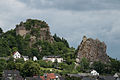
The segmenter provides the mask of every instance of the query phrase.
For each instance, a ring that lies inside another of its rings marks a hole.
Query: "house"
[[[38,76],[28,77],[27,76],[25,80],[64,80],[64,78],[62,78],[59,74],[51,73],[46,73],[42,76]]]
[[[41,76],[42,80],[60,80],[59,76],[58,76],[53,73],[45,73],[44,76]]]
[[[77,74],[67,74],[68,76],[73,77],[82,77],[93,76],[89,73],[79,73]]]
[[[99,76],[99,74],[96,70],[92,70],[91,73],[93,76]]]
[[[16,59],[21,58],[21,54],[17,51],[13,53],[13,58]]]
[[[41,80],[43,79],[39,76],[34,76],[36,77],[26,77],[26,79],[24,80]]]
[[[36,56],[34,56],[33,59],[33,61],[37,61],[38,60]]]
[[[115,79],[116,80],[120,80],[120,73],[115,73],[115,75],[113,76]]]
[[[3,74],[2,80],[25,80],[21,77],[23,76],[20,76],[19,71],[15,70],[5,70],[4,69]]]
[[[29,57],[27,56],[22,56],[24,60],[25,61],[29,60]]]
[[[44,55],[43,60],[48,61],[49,61],[55,62],[57,59],[58,64],[59,63],[63,62],[63,58],[62,58],[59,56],[45,56]]]

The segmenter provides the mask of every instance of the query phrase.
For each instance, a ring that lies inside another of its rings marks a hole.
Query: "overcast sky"
[[[114,58],[120,59],[120,34],[120,0],[0,0],[0,27],[5,31],[12,29],[14,29],[16,24],[17,24],[21,21],[24,21],[29,18],[36,19],[44,20],[45,21],[49,24],[51,31],[52,35],[55,33],[62,37],[66,38],[72,47],[73,45],[76,49],[78,45],[79,45],[81,41],[83,36],[85,35],[88,37],[94,38],[94,39],[98,38],[100,40],[105,42],[107,46],[107,51],[108,55]]]

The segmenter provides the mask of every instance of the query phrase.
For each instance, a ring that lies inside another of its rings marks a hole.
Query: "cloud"
[[[119,9],[120,5],[118,4],[120,4],[120,0],[18,0],[24,2],[29,6],[33,8],[43,9],[54,8],[61,10],[59,9],[64,10],[74,10],[78,11],[83,10],[83,11],[88,10],[96,10],[111,9]]]
[[[0,25],[4,30],[5,31],[12,29],[14,29],[16,24],[17,24],[21,21],[25,21],[26,19],[31,18],[37,19],[44,20],[49,24],[51,31],[52,34],[56,33],[61,37],[62,37],[66,38],[69,42],[71,46],[77,47],[80,43],[82,39],[83,35],[87,35],[87,37],[97,38],[104,42],[108,45],[108,49],[107,51],[110,56],[116,58],[116,57],[120,59],[119,48],[120,42],[119,44],[120,38],[119,36],[120,32],[120,18],[119,20],[120,14],[120,4],[119,6],[120,1],[118,0],[94,0],[50,0],[10,0],[4,1],[6,0],[1,0],[0,5]]]

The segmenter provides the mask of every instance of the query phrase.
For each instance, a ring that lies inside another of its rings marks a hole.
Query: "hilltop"
[[[35,56],[36,56],[40,59],[42,59],[43,56],[52,55],[57,55],[61,56],[66,59],[71,55],[73,55],[73,56],[69,58],[75,57],[74,56],[74,52],[75,50],[74,48],[70,48],[68,42],[63,38],[58,37],[56,34],[52,35],[51,36],[50,28],[46,22],[44,21],[39,20],[35,19],[28,19],[24,22],[20,22],[20,24],[17,24],[15,29],[11,30],[1,34],[0,43],[1,44],[0,49],[0,54],[1,58],[3,56],[11,56],[13,52],[18,51],[23,55],[26,55],[30,57]]]
[[[43,21],[34,19],[27,19],[26,22],[21,22],[20,24],[16,25],[16,30],[15,28],[16,32],[16,35],[18,35],[26,37],[28,34],[30,37],[30,41],[31,43],[36,41],[39,40],[45,40],[52,43],[54,40],[52,36],[51,35],[49,27],[47,23]]]

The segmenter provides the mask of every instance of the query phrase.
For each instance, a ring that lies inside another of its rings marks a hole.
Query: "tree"
[[[50,61],[47,62],[42,60],[40,60],[36,62],[42,67],[47,68],[52,68],[53,67],[53,63]]]
[[[21,72],[23,67],[23,64],[21,63],[17,63],[15,64],[16,70],[17,70]]]
[[[68,49],[69,47],[69,42],[68,44],[67,40],[62,37],[62,39],[55,34],[54,35],[53,37],[56,42],[60,42],[64,43],[64,44]]]
[[[3,32],[2,28],[0,28],[0,34],[4,33]]]
[[[82,72],[84,72],[89,69],[89,63],[87,59],[86,58],[82,58],[82,59],[79,66],[81,66],[78,68],[80,68]]]
[[[2,75],[3,69],[4,71],[7,65],[6,60],[2,59],[0,59],[0,78]]]
[[[7,68],[5,69],[12,70],[16,69],[16,67],[14,61],[11,61],[7,63]]]
[[[101,74],[102,73],[104,73],[105,69],[105,64],[99,61],[96,62],[95,62],[92,64],[92,68],[97,71],[97,72]]]
[[[18,52],[18,48],[17,47],[13,47],[12,49],[12,53],[16,52],[17,50]]]
[[[28,61],[24,63],[21,74],[23,75],[21,76],[27,77],[31,77],[37,75],[41,74],[40,73],[40,65],[39,64],[32,61]]]
[[[24,63],[24,59],[23,58],[19,58],[14,61],[17,63]]]
[[[54,62],[54,67],[57,68],[58,68],[58,60],[56,58]]]
[[[14,59],[11,55],[8,60],[8,62],[14,62]]]
[[[110,66],[112,75],[113,74],[117,72],[120,72],[120,61],[119,61],[115,59],[111,59]]]

